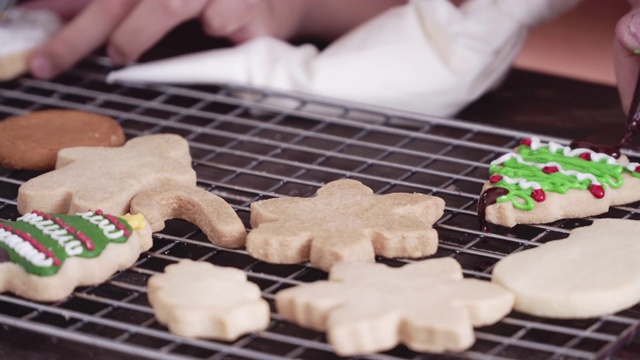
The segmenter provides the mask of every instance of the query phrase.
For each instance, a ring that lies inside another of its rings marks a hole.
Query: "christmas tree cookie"
[[[142,215],[111,216],[100,211],[89,211],[73,215],[51,215],[35,210],[12,221],[0,221],[0,292],[9,291],[26,298],[41,301],[54,301],[62,299],[70,294],[76,286],[84,286],[98,284],[108,279],[116,271],[129,267],[137,260],[140,253],[152,247],[151,228]]]
[[[517,224],[534,224],[551,222],[559,219],[591,216],[607,212],[610,206],[619,205],[640,200],[640,164],[630,161],[615,148],[577,142],[567,146],[552,142],[544,143],[536,137],[524,140],[514,151],[506,154],[491,162],[489,170],[490,174],[489,181],[484,185],[478,204],[478,212],[481,225],[486,231],[486,222],[512,227]]]

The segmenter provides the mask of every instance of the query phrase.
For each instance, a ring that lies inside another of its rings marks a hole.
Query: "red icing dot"
[[[0,223],[0,229],[3,229],[5,225],[3,224],[5,223]]]
[[[98,215],[103,215],[103,211],[98,209],[98,210],[95,211],[95,214]]]
[[[640,166],[637,166],[635,169],[636,172],[640,172]]]
[[[5,229],[10,232],[13,230],[12,226],[8,225],[7,225]]]
[[[496,183],[502,180],[503,178],[503,176],[499,175],[492,175],[489,179],[490,183]]]
[[[124,234],[127,238],[128,237],[131,235],[130,231],[126,230],[125,229]]]
[[[543,189],[534,189],[531,194],[532,198],[537,202],[541,202],[545,200],[546,199],[546,195]]]
[[[50,215],[46,215],[45,214],[44,219],[48,220],[52,220],[53,217]]]
[[[546,166],[542,168],[542,171],[547,174],[551,174],[559,171],[559,170],[557,166]]]
[[[589,190],[592,194],[595,197],[599,199],[603,198],[605,196],[605,192],[603,186],[595,184],[591,184],[593,185],[590,185]]]
[[[53,261],[53,265],[58,266],[62,265],[61,264],[60,260],[58,258],[54,258]]]
[[[125,229],[125,225],[121,223],[118,223],[116,226],[116,227],[118,230],[122,230]]]
[[[521,146],[522,145],[529,146],[531,146],[532,142],[533,141],[529,138],[527,138],[520,141]]]
[[[583,153],[578,156],[583,159],[588,161],[591,160],[591,154],[587,152]]]

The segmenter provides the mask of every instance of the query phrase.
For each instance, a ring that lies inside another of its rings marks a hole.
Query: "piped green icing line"
[[[0,221],[0,247],[8,252],[10,261],[22,266],[28,273],[41,276],[48,276],[55,275],[66,260],[72,257],[94,258],[100,255],[109,243],[125,243],[132,234],[132,228],[127,222],[109,215],[105,215],[98,211],[74,215],[46,215],[40,212],[34,211],[19,218],[15,221]]]
[[[497,203],[510,201],[515,208],[522,210],[532,210],[536,203],[532,196],[532,191],[537,188],[541,189],[545,192],[564,194],[569,190],[589,190],[592,185],[599,185],[606,191],[607,187],[618,188],[623,185],[622,174],[626,172],[637,179],[640,175],[635,169],[638,164],[625,164],[616,162],[612,157],[586,149],[572,149],[556,144],[552,146],[540,144],[538,139],[533,139],[532,146],[520,145],[517,149],[517,154],[513,152],[507,160],[493,162],[489,169],[491,175],[500,175],[500,180],[492,183],[493,186],[502,187],[509,190],[508,194],[497,199]],[[548,173],[543,172],[544,166],[551,167],[556,167],[559,171]],[[589,161],[579,157],[580,154],[588,154],[593,158]]]

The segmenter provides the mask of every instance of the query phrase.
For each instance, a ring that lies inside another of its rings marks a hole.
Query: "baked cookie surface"
[[[431,225],[443,215],[444,201],[437,197],[423,194],[395,193],[383,195],[374,195],[371,189],[355,180],[343,179],[328,183],[318,190],[314,198],[282,198],[259,201],[251,204],[251,224],[253,228],[247,236],[247,250],[254,257],[271,263],[296,263],[310,260],[312,266],[328,271],[334,264],[343,261],[353,261],[374,262],[376,255],[393,258],[398,257],[418,258],[435,253],[438,243],[438,235]]]
[[[255,284],[248,281],[245,273],[239,269],[216,266],[202,261],[181,260],[180,262],[167,266],[162,274],[153,275],[148,281],[148,297],[159,322],[167,326],[171,332],[180,336],[210,338],[231,341],[249,332],[265,329],[270,322],[270,311],[268,303],[261,298],[260,288]]]
[[[511,311],[514,298],[512,294],[501,287],[486,281],[463,278],[460,264],[453,258],[441,258],[410,263],[400,268],[392,268],[382,264],[358,263],[339,263],[331,269],[328,281],[319,281],[282,290],[276,294],[276,309],[285,319],[301,326],[320,331],[326,331],[328,340],[338,355],[345,356],[359,355],[391,349],[401,343],[416,351],[429,352],[461,351],[471,346],[475,340],[473,327],[494,324]]]
[[[56,109],[32,112],[24,115],[13,116],[0,121],[0,165],[12,168],[30,170],[42,171],[54,169],[58,151],[64,148],[80,146],[92,146],[115,147],[124,144],[125,136],[121,126],[112,118],[97,114],[75,110]]]
[[[516,297],[514,309],[531,315],[555,318],[586,318],[610,314],[632,306],[640,301],[640,242],[638,236],[640,229],[640,221],[617,219],[596,219],[592,225],[572,230],[568,238],[549,242],[538,247],[509,255],[498,262],[493,270],[492,281],[513,292]]]

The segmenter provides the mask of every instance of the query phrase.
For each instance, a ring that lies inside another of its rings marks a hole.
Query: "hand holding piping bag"
[[[338,39],[322,52],[310,45],[296,47],[271,37],[256,38],[235,48],[209,51],[130,67],[111,73],[107,81],[126,81],[176,83],[209,83],[234,82],[314,94],[435,115],[451,115],[497,84],[512,64],[530,28],[575,4],[576,0],[551,1],[547,0],[471,0],[464,2],[458,7],[446,0],[414,0],[405,5],[390,9]]]

